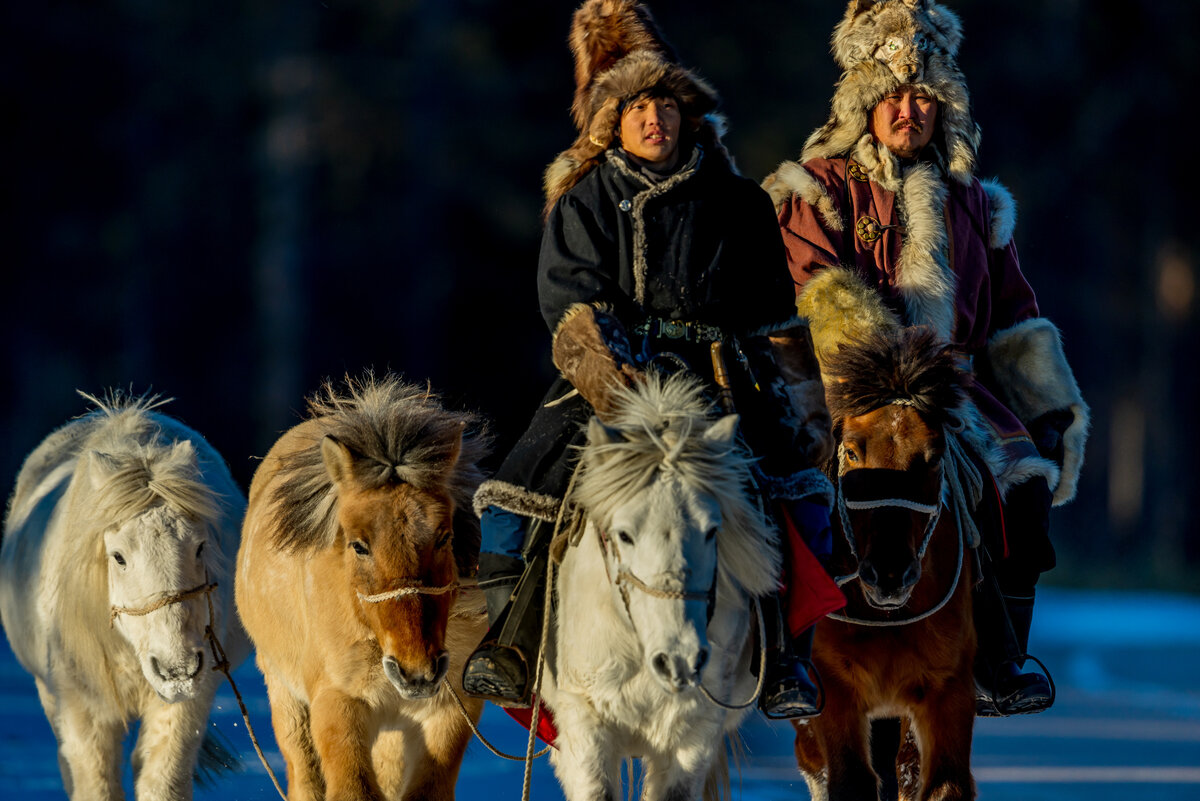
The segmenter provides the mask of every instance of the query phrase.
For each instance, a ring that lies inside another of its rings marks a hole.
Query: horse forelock
[[[770,590],[778,572],[777,535],[747,491],[753,482],[751,469],[754,459],[744,448],[710,440],[702,435],[711,426],[711,407],[698,380],[680,375],[662,380],[651,375],[646,381],[620,393],[614,413],[608,418],[609,430],[620,434],[603,442],[589,442],[583,449],[581,471],[572,497],[599,526],[607,527],[616,508],[632,501],[654,481],[675,476],[684,488],[717,499],[723,522],[718,532],[719,569],[747,591],[756,594]]]
[[[272,494],[277,545],[290,550],[330,547],[337,537],[337,489],[326,470],[321,453],[321,439],[332,435],[355,455],[351,478],[358,490],[369,491],[400,484],[447,495],[456,509],[471,507],[471,499],[483,476],[478,464],[487,453],[490,439],[478,415],[445,408],[429,387],[406,383],[392,375],[379,379],[368,373],[363,379],[346,378],[342,389],[328,382],[308,402],[309,419],[317,423],[318,434],[302,448],[280,458],[280,480]],[[455,515],[454,549],[461,566],[474,558],[467,555],[478,547],[478,524],[473,515]]]
[[[952,348],[939,340],[932,329],[921,327],[905,328],[895,334],[872,334],[841,346],[826,362],[825,373],[829,410],[836,426],[846,419],[862,415],[884,406],[899,403],[911,406],[931,425],[941,426],[957,416],[965,399],[966,374],[958,368]]]

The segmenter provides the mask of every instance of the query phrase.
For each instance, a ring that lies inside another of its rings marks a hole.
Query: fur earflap
[[[480,518],[488,506],[494,506],[512,513],[552,523],[557,520],[559,508],[559,500],[551,496],[530,491],[518,485],[503,481],[492,479],[481,483],[473,498],[473,509]]]
[[[824,376],[831,357],[836,354],[841,343],[865,340],[870,333],[900,329],[901,324],[894,312],[886,307],[878,293],[868,286],[852,270],[838,267],[823,269],[806,282],[796,301],[797,310],[800,316],[807,319],[815,353]]]
[[[648,91],[661,91],[678,99],[684,119],[684,131],[694,143],[728,162],[728,156],[719,140],[724,131],[724,120],[714,112],[720,99],[714,89],[697,75],[679,66],[674,51],[658,30],[648,9],[633,0],[587,0],[574,14],[569,41],[575,61],[576,88],[571,113],[579,133],[573,145],[554,160],[545,173],[543,183],[546,199],[545,214],[549,213],[558,199],[598,164],[601,156],[614,143],[624,103]]]
[[[1060,478],[1056,487],[1052,485],[1054,505],[1061,505],[1073,499],[1083,461],[1091,415],[1064,354],[1059,330],[1046,318],[1032,318],[995,334],[989,342],[987,354],[1000,399],[1026,424],[1049,412],[1069,410],[1074,417],[1063,435],[1064,457]]]
[[[847,155],[867,130],[870,111],[886,94],[902,84],[914,84],[939,100],[938,122],[942,139],[937,143],[945,158],[948,174],[963,184],[971,183],[981,134],[972,116],[966,82],[954,59],[962,37],[961,24],[955,14],[932,0],[850,0],[844,19],[836,26],[831,44],[835,59],[844,71],[835,89],[829,120],[808,138],[800,161],[821,157],[830,158]]]

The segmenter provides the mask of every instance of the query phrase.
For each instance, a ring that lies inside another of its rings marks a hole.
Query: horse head
[[[357,596],[356,615],[378,640],[384,674],[405,699],[429,698],[437,692],[450,664],[445,642],[450,611],[457,594],[458,573],[452,544],[454,503],[449,487],[400,464],[385,464],[356,451],[330,434],[321,442],[321,458],[337,493],[337,521],[347,588]],[[458,460],[461,446],[461,429],[436,447],[446,467],[443,480]]]
[[[858,562],[858,577],[865,601],[875,608],[891,610],[907,605],[921,576],[926,547],[939,518],[943,494],[943,461],[946,447],[945,426],[962,401],[965,375],[956,368],[954,353],[927,328],[907,328],[890,335],[877,334],[844,346],[829,360],[827,393],[838,445],[836,469],[842,528]]]
[[[640,644],[644,668],[670,693],[696,684],[711,652],[706,630],[720,574],[733,571],[735,585],[769,584],[777,573],[769,530],[751,509],[745,495],[749,480],[749,460],[736,443],[738,417],[732,414],[713,421],[697,381],[683,378],[661,379],[651,375],[645,384],[620,393],[615,414],[605,423],[592,418],[575,496],[600,540],[613,604],[632,628]]]
[[[193,698],[211,671],[205,670],[206,628],[211,622],[210,608],[220,610],[220,599],[208,599],[213,587],[210,563],[219,553],[209,521],[216,517],[217,500],[209,490],[194,479],[198,471],[196,453],[189,442],[182,441],[163,448],[130,454],[89,453],[86,467],[98,508],[105,510],[106,519],[121,521],[105,529],[103,536],[113,628],[133,647],[146,680],[164,701],[175,702]]]

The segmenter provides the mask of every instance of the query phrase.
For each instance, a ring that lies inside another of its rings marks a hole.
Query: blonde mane
[[[318,435],[303,447],[280,458],[279,473],[281,480],[270,496],[277,546],[288,551],[330,547],[337,537],[337,490],[326,470],[321,454],[321,439],[331,435],[357,455],[354,478],[362,489],[375,489],[397,481],[426,490],[447,492],[455,505],[454,548],[461,569],[473,563],[479,544],[478,522],[471,511],[471,499],[483,476],[477,464],[487,452],[488,437],[479,418],[472,413],[447,410],[429,387],[410,384],[391,374],[379,380],[369,373],[359,380],[346,376],[344,391],[327,382],[308,402],[309,419],[318,424]],[[457,461],[450,459],[462,439]]]
[[[680,375],[662,379],[652,374],[634,388],[619,390],[615,410],[605,425],[619,435],[604,443],[589,442],[583,449],[581,469],[572,500],[601,526],[606,528],[616,507],[627,502],[667,471],[675,474],[690,490],[716,498],[724,521],[717,535],[720,572],[750,594],[759,595],[775,590],[780,566],[777,532],[755,501],[751,468],[754,459],[743,446],[729,447],[702,437],[712,423],[713,406],[705,397],[702,384],[692,376]]]

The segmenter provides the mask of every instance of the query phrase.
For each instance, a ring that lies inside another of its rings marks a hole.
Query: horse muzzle
[[[864,560],[859,566],[859,578],[865,600],[872,607],[883,610],[894,610],[907,604],[921,575],[920,565],[917,561],[910,562],[904,570],[888,571],[880,571],[872,560]]]
[[[204,651],[197,649],[172,659],[163,658],[155,654],[150,654],[142,659],[142,668],[144,677],[159,696],[167,703],[176,703],[194,698],[206,673],[203,669],[205,664]]]
[[[426,668],[406,668],[393,656],[383,656],[382,663],[384,674],[401,695],[407,700],[419,700],[433,697],[438,691],[449,667],[449,654],[443,650]]]

